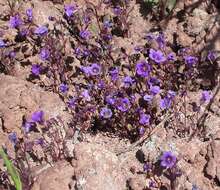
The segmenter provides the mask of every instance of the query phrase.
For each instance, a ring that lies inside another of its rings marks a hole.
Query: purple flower
[[[151,69],[150,66],[147,61],[143,60],[139,61],[136,65],[136,73],[141,76],[143,77],[147,77],[148,76]]]
[[[41,147],[44,143],[44,139],[42,138],[38,138],[40,139],[35,140],[35,144],[37,145],[41,145]]]
[[[157,36],[156,40],[159,46],[159,48],[163,48],[165,44],[165,38],[163,33],[161,33]]]
[[[133,77],[127,76],[125,77],[124,77],[123,81],[125,89],[126,88],[130,88],[129,87],[133,85],[131,84],[133,84],[135,80],[133,79],[131,78]]]
[[[201,101],[204,102],[209,102],[212,97],[211,92],[209,91],[204,90],[202,93],[201,97]]]
[[[38,76],[40,74],[41,70],[41,66],[37,64],[33,64],[31,70],[32,74],[36,76]]]
[[[166,97],[160,100],[160,107],[162,110],[169,109],[171,107],[171,103],[172,103],[171,99],[167,97]]]
[[[142,125],[149,125],[150,120],[151,116],[148,114],[141,113],[140,116],[139,123]]]
[[[59,87],[59,90],[63,93],[67,92],[68,90],[68,85],[63,83],[61,83]]]
[[[40,56],[41,60],[45,61],[49,59],[50,55],[50,51],[46,48],[42,48],[40,52]]]
[[[72,5],[65,5],[64,10],[65,10],[65,14],[69,17],[70,17],[77,11],[76,6]]]
[[[168,151],[166,152],[164,152],[160,159],[161,161],[161,166],[165,167],[166,168],[172,168],[176,163],[177,159],[176,157],[172,152]]]
[[[23,126],[25,133],[29,133],[32,127],[32,123],[27,121],[26,121],[24,125]]]
[[[105,99],[108,104],[113,105],[116,103],[115,97],[114,99],[113,97],[109,95],[108,97],[107,95]]]
[[[28,22],[29,20],[31,22],[33,18],[33,12],[31,8],[30,8],[26,10],[26,14],[28,18]]]
[[[119,16],[122,12],[122,11],[121,7],[118,6],[114,8],[113,11],[115,15]]]
[[[33,122],[35,122],[42,123],[44,120],[44,112],[40,110],[41,111],[37,111],[32,114],[32,118],[31,116]]]
[[[21,24],[22,26],[22,21],[19,15],[17,14],[14,16],[10,17],[10,24],[11,28],[18,28]]]
[[[24,28],[20,30],[19,35],[21,35],[23,37],[27,36],[28,32],[29,32],[28,29]]]
[[[160,87],[158,86],[151,86],[150,89],[151,94],[154,96],[160,93]]]
[[[151,95],[145,94],[147,95],[144,95],[143,99],[149,103],[151,103],[153,98],[153,96]]]
[[[100,80],[97,85],[98,88],[100,89],[104,89],[105,87],[105,81],[101,80]]]
[[[198,58],[193,56],[184,56],[185,64],[186,62],[187,66],[192,67],[194,65],[198,62]]]
[[[90,68],[91,70],[90,66],[81,66],[81,70],[88,76],[90,75]]]
[[[123,112],[125,112],[129,110],[131,106],[130,102],[128,98],[119,98],[117,102],[117,109]]]
[[[167,56],[167,60],[170,61],[176,61],[176,57],[174,53],[169,53]]]
[[[212,62],[215,61],[217,56],[215,52],[211,51],[209,51],[207,56],[208,60]]]
[[[166,59],[163,53],[159,50],[150,49],[150,54],[149,55],[150,59],[154,61],[159,64],[165,61],[166,61]]]
[[[69,99],[67,103],[69,108],[74,108],[76,104],[76,98],[72,98],[70,99]]]
[[[110,75],[111,75],[111,79],[114,81],[116,81],[118,79],[119,73],[119,69],[116,67],[115,67],[109,71]]]
[[[0,48],[5,48],[5,42],[4,41],[0,39]]]
[[[16,54],[14,51],[10,51],[9,56],[11,58],[15,58]]]
[[[90,31],[86,30],[84,30],[80,31],[80,34],[79,34],[81,38],[85,39],[89,39],[91,35]]]
[[[13,132],[8,135],[8,139],[14,144],[16,144],[18,141],[17,134],[14,132]]]
[[[41,36],[47,33],[48,33],[48,28],[45,26],[41,26],[37,28],[36,28],[34,32],[35,34]]]
[[[140,127],[139,130],[139,135],[144,135],[145,131],[145,128],[144,127]]]
[[[107,28],[111,28],[113,25],[111,21],[109,20],[105,20],[103,23],[104,27]]]
[[[157,188],[157,186],[155,182],[151,180],[149,183],[149,188]]]
[[[176,94],[176,92],[171,90],[169,90],[167,96],[167,97],[171,99],[175,98]]]
[[[84,90],[81,94],[83,98],[87,101],[91,101],[91,96],[89,95],[89,91],[88,90]]]
[[[142,49],[144,49],[140,46],[135,46],[134,48],[135,52],[138,52],[136,53],[141,52]]]
[[[90,55],[90,51],[87,49],[83,49],[82,54],[84,57],[88,57]]]
[[[154,40],[155,36],[151,33],[148,33],[145,37],[145,39],[149,42],[153,40]]]
[[[194,183],[192,186],[192,190],[199,190],[199,189]]]
[[[102,108],[101,107],[100,116],[106,119],[108,119],[112,117],[112,113],[111,109],[110,109],[106,107]]]
[[[144,172],[147,172],[151,170],[151,165],[147,163],[145,163],[143,167]]]
[[[91,75],[96,76],[101,74],[101,69],[100,65],[99,65],[95,63],[93,63],[90,67],[89,72]]]

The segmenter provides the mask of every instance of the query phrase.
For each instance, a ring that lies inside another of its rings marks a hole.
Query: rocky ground
[[[136,190],[141,190],[146,189],[150,181],[143,172],[144,159],[149,158],[152,160],[156,159],[164,150],[172,150],[178,157],[178,167],[182,170],[182,175],[176,179],[175,190],[220,190],[220,93],[216,81],[219,76],[216,74],[206,77],[202,76],[196,83],[202,86],[209,86],[216,82],[216,87],[212,89],[216,94],[210,107],[207,111],[203,106],[203,112],[207,114],[204,123],[204,131],[205,137],[202,138],[196,135],[191,139],[188,137],[177,138],[175,131],[169,128],[161,127],[149,138],[142,143],[126,151],[131,146],[131,142],[127,140],[102,133],[92,134],[83,134],[80,141],[69,140],[67,143],[67,153],[73,157],[72,161],[61,160],[53,164],[33,165],[32,172],[35,180],[31,190],[56,190],[60,189],[67,190],[123,190],[127,189]],[[150,16],[144,12],[141,3],[133,1],[133,9],[130,16],[130,20],[131,24],[130,29],[129,38],[114,37],[113,40],[117,47],[121,47],[126,48],[127,52],[133,51],[134,46],[138,44],[142,45],[144,41],[141,37],[153,28],[161,27],[170,42],[176,41],[184,47],[193,47],[195,52],[205,52],[212,49],[220,52],[220,16],[218,10],[209,11],[207,1],[197,0],[186,0],[179,1],[171,18],[162,20],[159,24],[150,20]],[[57,117],[61,117],[66,126],[71,119],[71,114],[65,109],[65,105],[60,97],[55,93],[46,91],[38,84],[27,80],[30,70],[30,66],[19,64],[27,61],[23,55],[17,55],[17,61],[10,75],[0,74],[0,143],[7,148],[9,156],[14,158],[14,149],[8,138],[9,132],[15,132],[22,138],[21,128],[23,116],[30,117],[31,113],[39,109],[44,110],[46,118]],[[20,9],[25,9],[30,3],[34,5],[33,11],[37,24],[48,23],[48,16],[62,17],[57,8],[63,7],[63,4],[47,1],[32,0],[23,3]],[[195,92],[189,92],[189,96],[187,102],[188,115],[192,113],[190,101],[199,101],[201,91]],[[155,180],[161,181],[164,185],[161,189],[171,189],[170,185],[170,181],[166,176],[162,175]],[[3,15],[7,12],[7,0],[0,0],[0,14]],[[6,20],[0,18],[0,28],[6,27]],[[170,118],[168,126],[175,126],[175,121]],[[8,38],[13,38],[13,30],[7,34]],[[83,5],[84,1],[78,0],[77,2]],[[36,57],[29,58],[34,61]]]

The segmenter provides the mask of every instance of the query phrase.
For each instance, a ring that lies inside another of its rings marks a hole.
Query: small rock
[[[144,176],[142,175],[137,176],[139,177],[130,178],[128,181],[128,185],[131,190],[143,190],[146,186],[146,180]]]

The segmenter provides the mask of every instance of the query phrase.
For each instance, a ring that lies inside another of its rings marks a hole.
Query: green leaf
[[[7,168],[7,170],[12,179],[14,183],[14,185],[16,189],[17,190],[22,190],[22,185],[19,174],[16,169],[12,162],[9,159],[7,155],[4,151],[3,148],[0,148],[0,156],[2,157]]]
[[[99,32],[99,30],[98,26],[94,23],[89,25],[89,30],[96,36],[98,36]]]

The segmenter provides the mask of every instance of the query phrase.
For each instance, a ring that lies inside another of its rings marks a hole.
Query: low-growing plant
[[[21,181],[20,176],[17,170],[13,164],[9,159],[7,155],[1,146],[0,151],[0,155],[4,161],[5,166],[6,164],[7,171],[12,181],[14,186],[15,186],[16,190],[22,190],[22,185]]]

